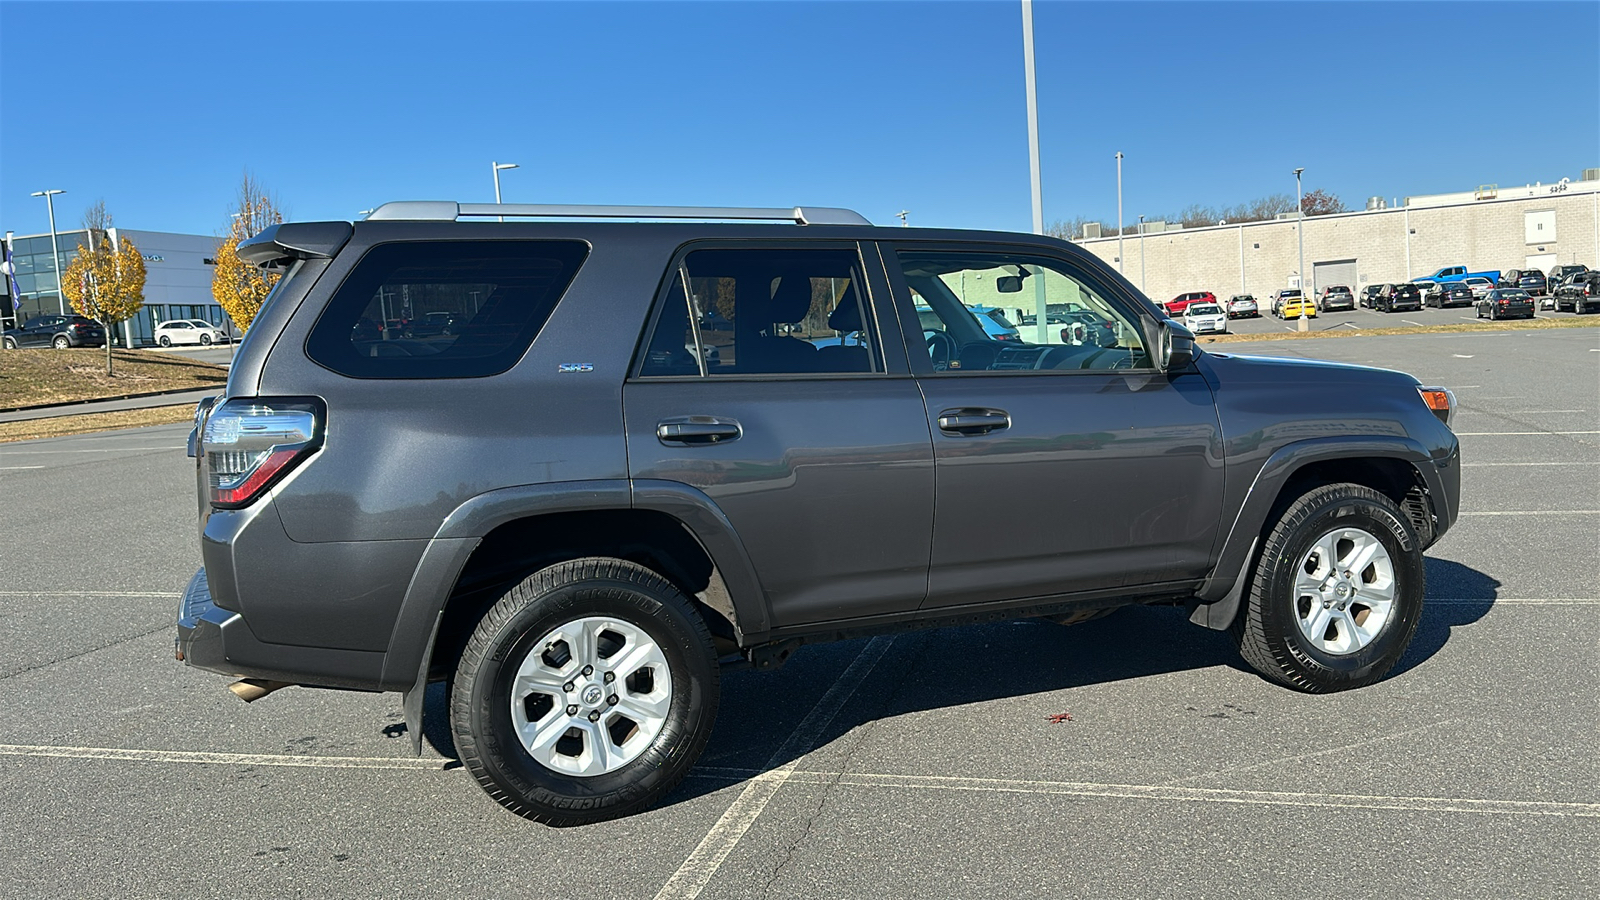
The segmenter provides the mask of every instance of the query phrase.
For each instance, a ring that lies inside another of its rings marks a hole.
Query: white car
[[[1480,299],[1490,291],[1496,289],[1496,284],[1488,278],[1480,276],[1474,276],[1463,279],[1463,283],[1470,288],[1474,300]]]
[[[191,344],[210,345],[214,343],[227,343],[229,339],[227,333],[203,320],[171,320],[157,325],[154,331],[156,342],[164,348],[177,344]]]
[[[1183,323],[1192,334],[1213,333],[1227,333],[1228,317],[1219,305],[1214,303],[1190,304],[1183,313]]]

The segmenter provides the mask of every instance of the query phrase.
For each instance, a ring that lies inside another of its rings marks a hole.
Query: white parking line
[[[1491,467],[1495,468],[1508,467],[1564,467],[1576,465],[1600,465],[1600,460],[1592,461],[1554,462],[1540,462],[1468,463],[1461,464],[1462,468],[1471,467]]]
[[[1259,805],[1524,815],[1589,818],[1600,818],[1600,803],[1476,799],[1472,798],[1389,796],[1247,790],[968,777],[855,773],[843,774],[798,770],[790,774],[795,783],[926,790],[948,790],[982,792]],[[707,768],[694,773],[703,777],[744,777],[749,770]]]
[[[0,470],[22,470],[41,469],[46,467],[38,464],[33,466],[0,466]]]
[[[0,452],[0,458],[11,455],[32,454],[30,455],[67,453],[116,452],[128,453],[133,452],[175,450],[187,450],[185,446],[142,447],[121,447],[74,449],[5,450]]]
[[[176,599],[182,596],[181,592],[162,591],[158,592],[132,591],[77,590],[68,588],[58,590],[38,591],[0,590],[0,597],[20,597],[37,598],[44,597],[77,596],[124,598],[167,598]]]
[[[1458,515],[1462,517],[1513,516],[1577,515],[1600,515],[1600,510],[1524,510],[1522,511],[1485,511],[1463,512]]]
[[[779,788],[790,779],[802,757],[811,750],[814,743],[890,646],[895,638],[877,637],[869,642],[794,730],[760,773],[755,775],[707,835],[655,896],[657,900],[680,898],[687,900],[697,897]]]
[[[409,770],[443,770],[455,761],[441,758],[424,759],[408,758],[309,756],[274,754],[253,754],[65,746],[0,744],[0,755],[7,756],[133,761],[178,764],[212,764],[322,768],[394,769]]]
[[[1454,432],[1458,437],[1463,436],[1532,436],[1555,435],[1589,435],[1600,434],[1600,431],[1530,431],[1528,432]]]
[[[1600,606],[1600,599],[1562,598],[1483,598],[1479,599],[1461,598],[1427,598],[1424,602],[1428,605],[1479,605],[1486,604],[1501,605]]]

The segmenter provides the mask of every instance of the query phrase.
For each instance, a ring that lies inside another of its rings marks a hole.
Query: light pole
[[[1045,233],[1042,209],[1042,186],[1039,147],[1033,29],[1032,0],[1022,0],[1022,10],[1024,41],[1025,81],[1028,120],[1033,232],[1040,235]],[[1041,345],[1049,344],[1049,330],[1043,277],[1036,280],[1036,306],[1035,313],[1037,342]]]
[[[1115,155],[1117,166],[1117,193],[1118,219],[1117,223],[1118,231],[1118,266],[1119,274],[1123,273],[1123,212],[1122,189],[1122,160],[1125,156],[1119,150]]]
[[[1145,252],[1143,247],[1144,239],[1144,215],[1139,215],[1139,249],[1141,256],[1141,277],[1140,288],[1142,294],[1145,290]]]
[[[1304,167],[1294,169],[1297,187],[1297,228],[1299,248],[1299,266],[1301,299],[1298,330],[1302,332],[1308,331],[1308,318],[1306,314],[1306,304],[1309,299],[1307,291],[1307,282],[1304,263],[1304,216],[1301,178]]]
[[[52,244],[52,258],[57,281],[58,311],[60,315],[65,315],[64,292],[62,285],[59,262],[59,251],[57,245],[57,235],[53,212],[53,195],[65,193],[65,190],[47,190],[39,192],[33,192],[31,196],[46,198]]]
[[[497,162],[492,162],[492,166],[495,191],[495,201],[497,205],[501,204],[500,172],[503,170],[519,168],[518,164],[501,164]],[[503,222],[505,217],[500,216],[498,221]]]

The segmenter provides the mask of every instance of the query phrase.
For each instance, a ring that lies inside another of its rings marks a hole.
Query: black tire
[[[170,347],[172,343],[170,336],[162,335],[158,340],[158,344],[162,347]]]
[[[15,340],[9,337],[5,337],[0,343],[3,344],[4,349],[11,350],[19,349]]]
[[[212,342],[212,337],[208,334],[202,334],[199,339],[202,346],[209,346]]]
[[[699,756],[709,738],[718,705],[720,673],[712,640],[705,624],[681,592],[664,578],[638,564],[610,558],[585,558],[551,566],[527,577],[502,597],[477,625],[458,664],[451,692],[450,719],[459,758],[490,796],[511,812],[553,826],[579,825],[632,814],[652,805],[678,785]],[[614,617],[646,633],[665,657],[673,692],[662,729],[639,755],[613,771],[587,777],[558,771],[536,760],[516,735],[511,712],[511,682],[538,640],[566,623],[592,616]]]
[[[1267,537],[1252,577],[1247,606],[1236,618],[1232,628],[1243,658],[1267,679],[1307,693],[1327,693],[1360,687],[1379,681],[1399,662],[1408,647],[1420,619],[1425,593],[1425,576],[1421,545],[1408,519],[1390,498],[1365,486],[1343,483],[1318,487],[1289,504]],[[1347,654],[1328,654],[1307,640],[1298,623],[1294,582],[1297,568],[1319,538],[1341,527],[1358,528],[1377,538],[1390,557],[1396,587],[1390,618],[1364,647]]]
[[[71,345],[70,340],[66,335],[57,335],[52,341],[52,345],[55,349],[60,350],[68,349]]]

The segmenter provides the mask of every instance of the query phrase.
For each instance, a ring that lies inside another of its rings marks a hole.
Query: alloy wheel
[[[1302,558],[1295,577],[1295,617],[1302,635],[1318,650],[1331,655],[1347,655],[1365,648],[1383,629],[1393,613],[1396,590],[1394,564],[1381,540],[1361,528],[1344,527],[1332,530],[1317,540]]]

